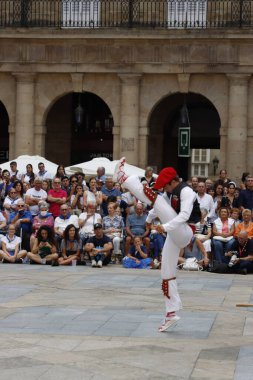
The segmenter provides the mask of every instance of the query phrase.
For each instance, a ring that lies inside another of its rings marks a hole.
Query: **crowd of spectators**
[[[126,268],[160,268],[161,254],[166,235],[158,232],[156,227],[162,222],[157,218],[153,218],[149,208],[126,189],[124,189],[109,176],[102,167],[97,168],[97,177],[85,178],[85,174],[79,171],[67,177],[63,164],[58,166],[56,173],[49,173],[42,161],[35,172],[32,163],[27,163],[25,173],[20,173],[14,160],[10,165],[10,170],[0,170],[0,260],[4,263],[21,263],[61,265],[84,265],[88,263],[93,267],[100,267],[112,263],[121,264]],[[216,265],[227,271],[245,274],[253,272],[253,223],[252,219],[253,201],[253,177],[248,173],[243,173],[241,184],[237,184],[228,178],[225,170],[221,170],[219,176],[216,180],[193,177],[187,183],[196,192],[201,211],[201,219],[196,225],[196,230],[192,241],[180,252],[179,267],[189,258],[195,257],[201,268],[209,270]],[[152,168],[147,166],[142,182],[152,187],[155,182]]]

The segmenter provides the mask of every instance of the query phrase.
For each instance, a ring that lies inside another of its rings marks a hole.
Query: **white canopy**
[[[77,171],[81,171],[86,174],[84,175],[91,176],[97,175],[97,168],[101,166],[105,168],[105,174],[108,176],[112,176],[114,172],[115,167],[119,160],[111,161],[108,159],[103,157],[99,157],[87,162],[82,163],[72,166],[66,167],[65,169],[67,174],[72,174]],[[140,168],[126,163],[125,167],[125,171],[127,175],[137,175],[143,178],[145,170],[144,172],[144,170]]]
[[[43,157],[37,155],[33,156],[26,155],[22,155],[10,161],[0,164],[0,166],[3,170],[5,169],[10,170],[10,162],[15,161],[17,162],[17,168],[21,174],[27,173],[26,172],[26,166],[27,164],[31,164],[33,166],[33,170],[36,176],[39,170],[37,165],[41,162],[43,162],[45,166],[45,170],[47,170],[52,176],[53,177],[56,173],[56,172],[58,165],[52,162],[47,160]]]

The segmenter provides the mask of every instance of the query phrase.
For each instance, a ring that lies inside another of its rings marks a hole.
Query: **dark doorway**
[[[0,100],[0,163],[2,163],[8,161],[9,157],[9,135],[8,131],[9,123],[9,117],[6,109],[3,103]]]
[[[94,94],[89,92],[82,93],[72,93],[64,96],[57,101],[51,109],[48,114],[46,122],[47,129],[46,142],[46,157],[51,160],[66,165],[72,165],[91,160],[96,157],[104,157],[112,159],[113,151],[113,137],[112,133],[113,123],[113,118],[110,110],[106,103],[101,98]]]
[[[159,102],[152,112],[149,123],[148,165],[157,166],[158,172],[162,167],[169,166],[174,166],[183,178],[188,178],[190,171],[190,158],[182,158],[178,157],[178,130],[182,123],[181,114],[181,110],[184,104],[186,104],[188,112],[191,131],[190,145],[191,149],[195,148],[208,149],[219,149],[220,145],[220,138],[219,134],[220,124],[220,118],[216,109],[210,101],[202,95],[193,93],[184,94],[182,93],[176,93],[165,98]]]

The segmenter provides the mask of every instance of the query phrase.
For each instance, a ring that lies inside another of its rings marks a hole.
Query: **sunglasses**
[[[18,209],[19,208],[25,207],[25,205],[17,205]]]
[[[16,194],[16,191],[11,191],[10,194]]]
[[[76,180],[72,180],[71,183],[75,183],[79,181]]]
[[[67,208],[63,208],[60,210],[64,211],[68,211],[68,209]]]
[[[55,181],[54,184],[61,184],[61,182],[57,181]]]

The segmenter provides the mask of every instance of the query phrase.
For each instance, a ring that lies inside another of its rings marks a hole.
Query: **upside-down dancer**
[[[164,189],[164,195],[159,194],[151,188],[142,184],[137,176],[131,176],[127,177],[124,170],[125,158],[121,158],[115,170],[114,176],[114,180],[119,182],[141,201],[152,206],[152,211],[153,215],[159,217],[162,223],[156,230],[160,233],[167,233],[166,240],[162,252],[162,265],[161,269],[162,283],[162,289],[165,301],[166,313],[164,320],[158,330],[161,332],[166,330],[181,318],[175,313],[182,308],[181,300],[177,288],[176,275],[177,265],[180,249],[188,245],[192,238],[196,223],[200,220],[200,212],[199,205],[196,199],[196,194],[186,183],[181,182],[174,168],[170,167],[164,168],[160,173],[153,188],[157,190]],[[171,193],[169,197],[167,193]]]

